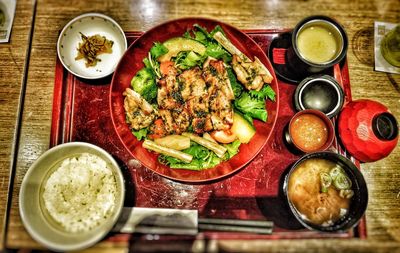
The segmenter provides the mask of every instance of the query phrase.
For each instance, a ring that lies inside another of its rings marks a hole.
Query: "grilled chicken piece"
[[[197,117],[192,119],[192,123],[193,131],[199,134],[213,130],[213,126],[210,114],[208,114],[204,117]]]
[[[233,122],[233,110],[231,101],[234,99],[234,94],[223,62],[209,58],[203,68],[203,70],[198,67],[183,71],[179,76],[172,64],[163,70],[163,78],[157,83],[159,84],[157,101],[160,109],[158,113],[162,120],[164,129],[167,134],[179,134],[187,130],[189,126],[193,126],[193,131],[199,134],[215,130],[222,130],[229,129]]]
[[[202,76],[202,70],[197,67],[192,69],[184,71],[179,77],[180,82],[183,88],[182,91],[182,96],[186,102],[186,108],[192,119],[192,124],[193,130],[197,133],[201,133],[209,131],[213,129],[209,112],[209,97],[206,84]]]
[[[152,123],[155,118],[156,113],[151,105],[136,92],[131,89],[127,88],[123,93],[125,97],[124,102],[124,108],[126,113],[126,117],[129,124],[131,128],[135,130],[139,130],[148,126]]]
[[[172,117],[171,112],[170,110],[160,109],[159,111],[159,115],[163,121],[164,123],[163,125],[165,129],[166,133],[174,133],[174,121]]]
[[[163,109],[159,110],[159,113],[158,113],[162,120],[164,124],[163,125],[165,134],[181,134],[181,133],[186,131],[188,128],[190,124],[190,117],[187,111],[182,108],[176,108],[178,109],[171,110],[167,110]],[[152,127],[150,130],[154,131],[153,130]]]
[[[237,55],[233,55],[232,61],[232,65],[235,72],[239,81],[249,90],[259,90],[263,87],[264,83],[269,83],[272,81],[272,77],[266,68],[260,67],[263,66],[257,57],[255,62],[250,61],[246,61]]]
[[[230,128],[233,123],[233,110],[231,102],[234,98],[234,94],[230,83],[226,69],[223,62],[224,61],[208,59],[206,63],[203,68],[203,76],[205,81],[209,87],[208,89],[209,99],[209,106],[211,114],[211,119],[213,126],[214,130],[225,130]]]
[[[186,131],[188,128],[190,124],[190,116],[188,112],[183,108],[177,108],[179,109],[172,110],[171,114],[174,120],[174,133],[177,134],[181,134],[181,133]]]
[[[159,87],[158,89],[157,102],[160,108],[165,109],[172,109],[176,108],[180,106],[184,103],[181,92],[181,87],[177,79],[176,74],[177,76],[177,71],[174,67],[170,67],[169,70],[158,83]]]
[[[217,60],[210,57],[204,62],[203,68],[205,70],[209,70],[209,73],[202,74],[204,75],[205,81],[209,84],[211,84],[209,88],[215,89],[219,89],[227,96],[229,100],[233,100],[234,98],[234,93],[223,61]],[[211,89],[211,93],[213,93],[212,91]],[[210,94],[210,89],[209,92]]]
[[[213,38],[219,42],[225,49],[233,55],[232,64],[235,72],[239,81],[249,90],[259,90],[263,87],[264,83],[272,83],[273,77],[269,71],[261,61],[256,57],[254,61],[252,61],[242,52],[227,39],[220,31],[214,34]]]

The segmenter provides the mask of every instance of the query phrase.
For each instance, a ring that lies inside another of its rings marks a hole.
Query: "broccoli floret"
[[[150,103],[152,103],[155,98],[156,98],[157,94],[157,88],[156,84],[155,77],[152,70],[147,68],[142,68],[144,69],[139,70],[136,75],[132,78],[131,84],[134,90],[135,91],[141,95],[144,99]]]

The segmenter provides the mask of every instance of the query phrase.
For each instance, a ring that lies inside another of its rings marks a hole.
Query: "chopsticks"
[[[160,208],[124,207],[119,220],[113,229],[114,232],[129,233],[167,234],[186,235],[195,235],[199,232],[211,231],[240,232],[262,234],[271,234],[273,229],[273,222],[264,220],[247,220],[235,219],[213,218],[199,218],[197,210]]]
[[[235,232],[244,232],[262,234],[271,234],[273,230],[273,221],[257,220],[247,220],[227,219],[205,218],[198,218],[198,229],[205,231],[212,230],[216,231]]]

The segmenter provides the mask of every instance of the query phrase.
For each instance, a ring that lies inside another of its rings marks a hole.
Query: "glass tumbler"
[[[384,37],[381,42],[380,48],[381,50],[382,55],[386,60],[387,62],[396,67],[400,67],[400,25],[397,25],[394,29],[390,30]]]

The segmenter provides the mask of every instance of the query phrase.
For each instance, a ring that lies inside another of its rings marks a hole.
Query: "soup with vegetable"
[[[289,199],[302,218],[316,225],[328,226],[334,223],[348,213],[351,200],[354,193],[351,188],[352,184],[349,178],[341,167],[329,160],[319,158],[315,158],[304,161],[297,166],[295,170],[291,173],[288,184],[288,195]]]

